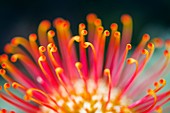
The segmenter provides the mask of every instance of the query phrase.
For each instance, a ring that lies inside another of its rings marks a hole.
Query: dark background
[[[134,22],[133,43],[139,42],[142,33],[146,32],[150,33],[152,37],[159,36],[166,39],[169,35],[170,21],[170,4],[169,0],[159,0],[159,3],[155,0],[97,0],[41,0],[13,0],[9,1],[5,0],[1,0],[0,3],[0,53],[3,53],[3,46],[11,40],[15,36],[22,36],[28,38],[29,33],[36,33],[39,22],[43,20],[43,19],[47,19],[51,21],[57,17],[62,17],[70,21],[73,34],[77,34],[77,27],[80,22],[85,22],[85,18],[87,14],[92,12],[97,14],[103,21],[103,25],[109,30],[109,25],[113,22],[119,22],[122,14],[126,13],[130,14],[133,18]]]

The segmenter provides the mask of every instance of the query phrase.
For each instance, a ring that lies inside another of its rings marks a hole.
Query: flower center
[[[76,80],[72,83],[74,83],[73,87],[75,90],[74,89],[73,91],[71,87],[66,87],[66,89],[62,86],[59,87],[59,92],[61,93],[55,93],[55,94],[51,96],[57,103],[60,107],[62,109],[58,109],[58,112],[61,113],[65,112],[70,113],[116,113],[122,112],[125,113],[131,113],[131,112],[126,106],[130,105],[132,102],[132,100],[125,97],[126,96],[122,97],[119,101],[118,99],[120,92],[121,91],[117,88],[111,89],[110,96],[110,100],[108,99],[109,97],[109,88],[106,80],[99,80],[98,84],[97,86],[93,79],[89,79],[85,85],[82,79],[78,79],[80,80]],[[49,108],[45,107],[46,106],[41,106],[40,108],[42,112],[43,113],[55,113],[54,111]],[[54,104],[54,106],[56,105],[52,102],[49,103]]]

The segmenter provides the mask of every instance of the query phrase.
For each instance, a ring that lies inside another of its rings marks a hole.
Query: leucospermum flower
[[[122,34],[118,30],[118,26],[115,22],[110,25],[111,32],[103,28],[101,20],[94,14],[89,14],[87,17],[87,27],[84,23],[79,24],[78,35],[72,36],[70,29],[70,23],[66,20],[59,18],[55,19],[53,23],[54,29],[49,21],[45,20],[40,23],[37,34],[30,34],[28,40],[21,37],[14,37],[11,42],[5,46],[5,54],[0,55],[0,61],[1,65],[0,74],[7,82],[1,87],[0,98],[27,113],[149,113],[156,112],[161,113],[164,109],[164,113],[168,111],[169,107],[166,107],[162,110],[162,106],[168,102],[170,98],[170,91],[166,91],[160,94],[160,90],[166,85],[166,80],[160,77],[168,73],[168,69],[170,53],[168,51],[170,44],[169,40],[164,41],[159,38],[155,38],[151,40],[149,34],[144,34],[140,42],[130,56],[128,53],[132,48],[131,44],[132,26],[132,18],[126,14],[121,16],[121,21],[123,25]],[[155,61],[154,65],[147,66],[149,61],[154,53],[155,48],[158,48],[165,45],[165,50],[159,60]],[[12,87],[23,94],[23,98],[20,97],[11,90]],[[6,109],[1,108],[1,113],[7,112]],[[5,92],[2,91],[4,88]]]

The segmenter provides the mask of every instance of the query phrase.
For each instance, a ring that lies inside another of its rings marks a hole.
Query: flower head
[[[53,25],[56,31],[52,30],[51,24],[49,21],[45,20],[40,23],[37,34],[30,34],[28,40],[21,37],[14,37],[10,43],[6,45],[4,51],[7,53],[0,56],[0,62],[1,66],[0,73],[3,78],[7,81],[0,89],[4,89],[6,93],[2,91],[0,93],[0,98],[28,113],[150,113],[155,111],[161,113],[162,111],[162,106],[169,101],[170,90],[163,93],[159,93],[162,88],[166,85],[166,80],[159,78],[168,73],[168,70],[170,54],[168,51],[170,46],[170,40],[163,41],[161,38],[155,38],[151,40],[149,34],[144,34],[141,41],[128,58],[127,59],[128,53],[132,48],[131,43],[130,45],[132,34],[132,18],[126,14],[121,17],[121,21],[123,25],[122,34],[118,30],[118,26],[115,22],[110,25],[111,32],[103,28],[101,20],[94,14],[89,14],[87,17],[87,27],[84,23],[79,24],[78,35],[72,36],[70,29],[70,23],[66,20],[59,18],[54,20]],[[163,46],[164,44],[166,48],[162,55],[162,57],[151,66],[147,66],[152,57],[155,49]],[[11,91],[10,86],[23,94],[23,98],[16,95],[15,92]],[[5,113],[7,109],[2,109],[0,112]],[[155,88],[151,88],[152,83]]]

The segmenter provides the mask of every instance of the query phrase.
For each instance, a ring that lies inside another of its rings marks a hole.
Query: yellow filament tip
[[[120,32],[116,31],[114,34],[114,37],[119,38],[120,38]]]
[[[148,50],[144,49],[142,50],[142,54],[149,54]]]
[[[53,30],[49,30],[51,31],[48,31],[47,36],[50,37],[54,37],[55,36],[55,32]]]
[[[82,30],[81,33],[81,35],[85,36],[85,34],[86,36],[88,32],[87,31],[87,30]]]
[[[159,82],[160,84],[165,85],[166,85],[166,80],[164,79],[160,79]]]
[[[0,69],[0,75],[5,75],[6,73],[7,72],[3,69]]]
[[[139,64],[136,62],[138,61],[132,58],[128,58],[127,61],[128,64],[130,64],[134,63]]]
[[[43,46],[41,46],[40,45],[39,50],[40,55],[44,55],[43,54],[46,50],[47,49]]]
[[[108,99],[106,103],[106,107],[107,106],[110,100],[111,90],[111,83],[112,81],[111,80],[110,69],[105,69],[104,72],[105,76],[107,76],[109,81],[109,86]]]
[[[131,44],[127,44],[126,47],[127,50],[131,50],[132,48]]]
[[[88,48],[89,46],[93,48],[95,47],[89,42],[84,42],[84,46],[83,44],[84,48]]]
[[[38,60],[39,61],[46,61],[46,56],[42,55],[41,55]]]
[[[16,62],[18,58],[16,54],[14,54],[13,56],[12,54],[11,60],[12,62]]]
[[[97,27],[98,32],[101,33],[103,32],[104,28],[102,26],[98,26],[100,27]]]
[[[2,63],[1,66],[3,69],[6,69],[7,65],[6,63]]]
[[[157,100],[157,98],[154,90],[150,89],[147,91],[148,95],[152,96],[156,99],[154,100]]]
[[[75,65],[77,69],[81,69],[82,68],[82,64],[80,62],[76,62]]]
[[[84,29],[86,28],[85,24],[81,23],[79,24],[79,28],[83,30]]]
[[[58,67],[58,69],[57,67],[55,71],[59,74],[63,73],[63,69],[60,67]]]
[[[162,109],[160,106],[158,106],[155,111],[158,113],[162,113],[163,110]]]
[[[63,69],[60,67],[59,67],[55,69],[56,74],[58,79],[63,86],[65,87],[64,83],[60,76],[60,74],[64,73],[63,72]]]
[[[105,69],[104,71],[104,75],[108,76],[109,74],[110,76],[110,69]]]
[[[105,30],[104,33],[105,36],[109,36],[110,34],[111,33],[107,30]]]
[[[56,52],[57,51],[57,47],[54,45],[56,44],[50,43],[47,45],[48,51],[52,53],[52,52]]]
[[[153,43],[149,43],[148,46],[149,49],[154,49],[154,44]]]
[[[4,85],[4,89],[10,88],[10,84],[9,83],[5,83]]]
[[[13,81],[12,86],[14,89],[21,88],[25,90],[26,90],[26,88],[20,84],[16,82],[14,82]]]

